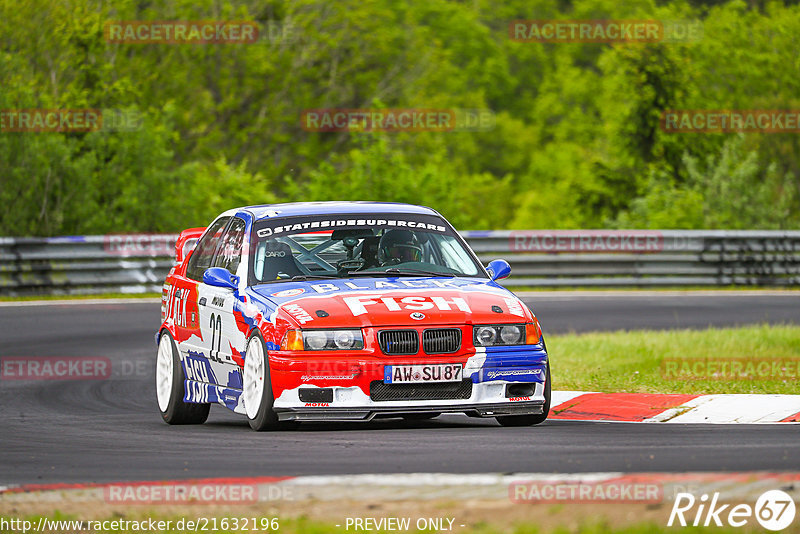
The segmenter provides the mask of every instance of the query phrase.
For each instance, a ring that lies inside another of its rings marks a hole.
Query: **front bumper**
[[[393,417],[409,414],[438,413],[459,413],[474,417],[494,417],[508,415],[541,415],[546,400],[544,394],[545,386],[544,382],[531,384],[534,390],[533,394],[525,397],[507,397],[506,385],[520,383],[496,380],[490,382],[474,383],[470,399],[374,401],[357,387],[334,387],[333,403],[303,403],[299,401],[298,390],[286,391],[277,399],[273,408],[281,421],[369,421],[376,418]]]
[[[319,358],[280,358],[270,355],[271,376],[276,397],[273,408],[281,421],[368,421],[378,417],[392,417],[407,414],[436,413],[461,413],[475,417],[493,417],[507,415],[537,415],[543,413],[546,372],[549,360],[543,346],[537,345],[483,348],[468,353],[427,357],[422,361],[417,357],[400,357],[392,358],[358,355]],[[386,365],[418,364],[462,363],[464,380],[471,382],[471,389],[462,395],[440,396],[434,399],[400,395],[387,397],[372,396],[371,383],[384,381]],[[325,395],[313,396],[319,402],[305,402],[309,395],[300,395],[309,389],[325,390]],[[518,396],[511,392],[524,385],[531,386]]]
[[[361,409],[357,408],[340,410],[332,409],[294,408],[276,409],[277,414],[280,421],[306,421],[329,422],[370,421],[376,418],[401,416],[409,414],[426,413],[462,413],[471,417],[494,417],[508,415],[517,415],[542,414],[544,401],[514,404],[488,404],[464,405],[441,407],[421,407],[417,406]]]

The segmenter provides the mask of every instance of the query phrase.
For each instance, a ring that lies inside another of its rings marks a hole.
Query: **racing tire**
[[[280,425],[277,415],[273,409],[274,401],[274,395],[271,384],[268,354],[263,340],[259,332],[255,332],[248,341],[245,356],[243,379],[243,389],[244,405],[250,427],[256,431],[274,430],[286,425]]]
[[[549,363],[546,371],[546,381],[544,394],[545,398],[545,402],[543,406],[542,414],[504,416],[496,417],[497,422],[502,426],[507,427],[518,427],[538,425],[546,420],[549,414],[551,399],[551,385]]]
[[[202,424],[207,420],[210,409],[210,403],[193,403],[185,402],[185,383],[186,377],[178,354],[178,350],[172,335],[166,330],[160,335],[156,364],[156,391],[157,401],[162,419],[170,425]]]

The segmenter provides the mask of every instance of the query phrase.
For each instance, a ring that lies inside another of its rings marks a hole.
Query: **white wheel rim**
[[[243,387],[244,405],[246,413],[249,419],[255,419],[261,405],[264,388],[264,384],[265,370],[263,345],[256,336],[249,341],[245,356]]]
[[[169,335],[165,333],[160,338],[157,357],[156,374],[156,389],[158,404],[161,411],[166,413],[172,393],[173,377],[173,363],[172,344]]]

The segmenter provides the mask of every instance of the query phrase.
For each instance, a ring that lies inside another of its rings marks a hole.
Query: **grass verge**
[[[669,393],[705,394],[712,393],[771,393],[800,394],[800,327],[760,325],[736,328],[711,328],[704,330],[687,330],[611,332],[546,336],[546,342],[552,361],[553,389],[612,392]],[[732,372],[735,362],[742,366],[739,372]]]

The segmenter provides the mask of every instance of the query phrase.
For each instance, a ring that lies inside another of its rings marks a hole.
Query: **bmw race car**
[[[495,282],[511,273],[506,261],[494,260],[485,268],[454,228],[433,209],[403,204],[356,202],[317,202],[244,207],[224,212],[207,227],[182,231],[176,243],[176,262],[162,287],[162,324],[157,334],[156,394],[161,415],[168,424],[203,424],[214,402],[246,416],[254,430],[274,429],[296,421],[365,421],[386,417],[425,419],[449,412],[476,417],[494,417],[503,426],[535,425],[548,417],[551,393],[549,362],[542,331],[536,317],[521,300]]]

